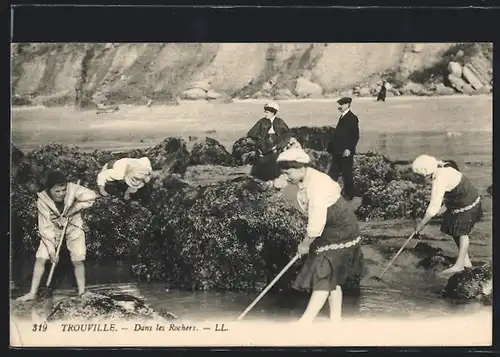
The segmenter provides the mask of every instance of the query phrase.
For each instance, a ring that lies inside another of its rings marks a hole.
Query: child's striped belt
[[[326,245],[328,246],[323,246],[316,249],[316,252],[319,253],[330,250],[336,250],[340,249],[349,248],[359,243],[361,239],[361,237],[357,237],[357,238],[351,241],[345,243]]]

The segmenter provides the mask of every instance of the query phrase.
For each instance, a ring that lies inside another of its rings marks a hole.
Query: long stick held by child
[[[48,174],[44,190],[38,193],[37,207],[38,211],[38,228],[41,239],[37,252],[30,292],[18,299],[24,301],[35,299],[44,272],[47,260],[57,261],[56,251],[62,231],[68,220],[72,221],[66,229],[66,243],[73,263],[79,294],[83,294],[85,290],[85,273],[84,262],[86,258],[86,252],[85,233],[83,229],[83,220],[80,212],[92,206],[97,194],[93,191],[82,186],[69,182],[64,174],[58,171],[53,171]]]

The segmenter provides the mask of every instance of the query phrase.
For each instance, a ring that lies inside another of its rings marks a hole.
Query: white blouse
[[[341,187],[337,182],[331,179],[328,175],[313,168],[308,167],[306,170],[306,175],[303,181],[298,184],[299,190],[297,194],[298,203],[301,209],[308,214],[308,218],[307,233],[310,238],[317,237],[322,235],[327,219],[327,209],[338,201],[341,195]]]
[[[275,131],[273,125],[274,119],[271,119],[271,126],[269,130],[268,129],[268,134],[275,134]]]
[[[437,169],[433,176],[432,187],[430,202],[426,211],[428,215],[435,216],[439,211],[443,203],[444,194],[453,190],[460,182],[462,178],[462,173],[458,171],[451,167],[443,167]]]

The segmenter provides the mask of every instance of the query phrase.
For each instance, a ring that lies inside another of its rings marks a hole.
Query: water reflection
[[[144,298],[157,311],[165,310],[175,313],[179,318],[189,320],[204,320],[216,318],[234,320],[257,297],[258,293],[179,291],[166,289],[166,284],[137,282],[130,279],[130,261],[88,261],[86,265],[87,269],[87,283],[90,291],[105,291],[110,289]],[[343,300],[343,317],[364,316],[438,316],[477,311],[484,308],[479,304],[473,303],[458,305],[440,298],[438,294],[441,287],[433,286],[431,281],[423,279],[413,279],[411,287],[404,286],[399,282],[414,278],[400,276],[394,283],[381,286],[363,285],[359,293],[346,293]],[[291,290],[282,292],[272,292],[263,297],[245,318],[246,320],[267,319],[288,321],[300,317],[306,307],[309,297],[307,293]],[[56,271],[54,283],[55,298],[76,294],[76,285],[71,267],[61,262]],[[13,299],[29,288],[33,263],[27,258],[20,267],[22,272],[13,278],[16,287],[11,291]],[[319,316],[323,318],[328,318],[328,306],[325,305]]]

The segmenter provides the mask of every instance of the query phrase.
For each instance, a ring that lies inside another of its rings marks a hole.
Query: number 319
[[[34,324],[33,327],[32,331],[35,332],[45,332],[47,329],[47,324],[45,323],[41,324]]]

